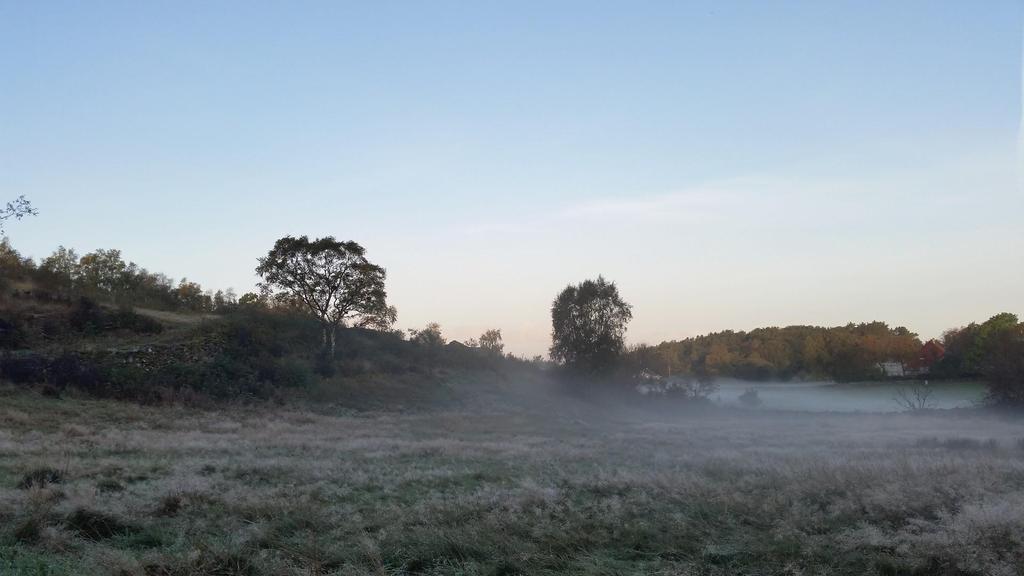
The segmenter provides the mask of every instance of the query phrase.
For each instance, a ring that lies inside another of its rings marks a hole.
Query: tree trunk
[[[334,359],[336,337],[336,326],[332,324],[325,324],[323,326],[323,337],[322,342],[323,346],[323,350],[329,359]]]

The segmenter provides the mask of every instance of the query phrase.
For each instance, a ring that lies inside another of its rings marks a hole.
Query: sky
[[[502,328],[507,350],[524,355],[544,354],[550,343],[550,305],[560,288],[603,273],[634,308],[628,341],[654,343],[720,330],[803,324],[831,325],[880,320],[935,338],[945,329],[1006,311],[1024,314],[1024,150],[1021,96],[1024,6],[1021,1],[642,2],[30,2],[0,0],[0,201],[26,194],[40,215],[6,226],[12,242],[22,253],[42,258],[60,244],[85,252],[110,247],[150,270],[242,293],[254,287],[256,261],[283,235],[333,236],[362,243],[370,260],[387,269],[389,298],[404,329],[439,321],[447,338],[466,339],[490,328]]]

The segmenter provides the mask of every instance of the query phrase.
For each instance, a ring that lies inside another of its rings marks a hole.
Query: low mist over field
[[[42,560],[53,574],[445,574],[774,573],[889,574],[921,569],[933,574],[1017,574],[1024,559],[1024,495],[1019,480],[1024,470],[1024,423],[984,414],[852,415],[762,412],[666,413],[596,407],[578,401],[547,398],[546,408],[510,401],[505,410],[338,416],[286,409],[188,412],[101,403],[30,399],[5,392],[0,445],[4,453],[0,503],[22,544],[0,554],[0,567],[28,574]],[[16,488],[44,472],[54,475],[29,487]]]
[[[1024,7],[1019,0],[864,2],[514,2],[66,3],[0,2],[0,576],[1024,576],[1024,163]]]

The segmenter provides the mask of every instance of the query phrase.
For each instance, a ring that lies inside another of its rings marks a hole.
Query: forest
[[[800,326],[758,328],[750,331],[726,331],[650,346],[637,346],[628,352],[628,361],[663,376],[688,376],[696,378],[725,377],[757,381],[771,380],[820,379],[840,381],[868,380],[879,377],[878,363],[891,360],[910,362],[915,360],[922,344],[917,335],[902,327],[891,328],[882,321],[834,327]]]

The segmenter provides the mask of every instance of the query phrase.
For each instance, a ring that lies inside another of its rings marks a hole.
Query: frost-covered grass
[[[404,414],[327,415],[290,408],[233,409],[220,411],[140,407],[123,403],[43,398],[28,392],[0,391],[0,574],[277,575],[298,574],[1019,574],[1024,555],[1024,423],[981,412],[922,415],[791,414],[717,411],[673,417],[597,409],[578,402],[541,401],[498,410]]]

